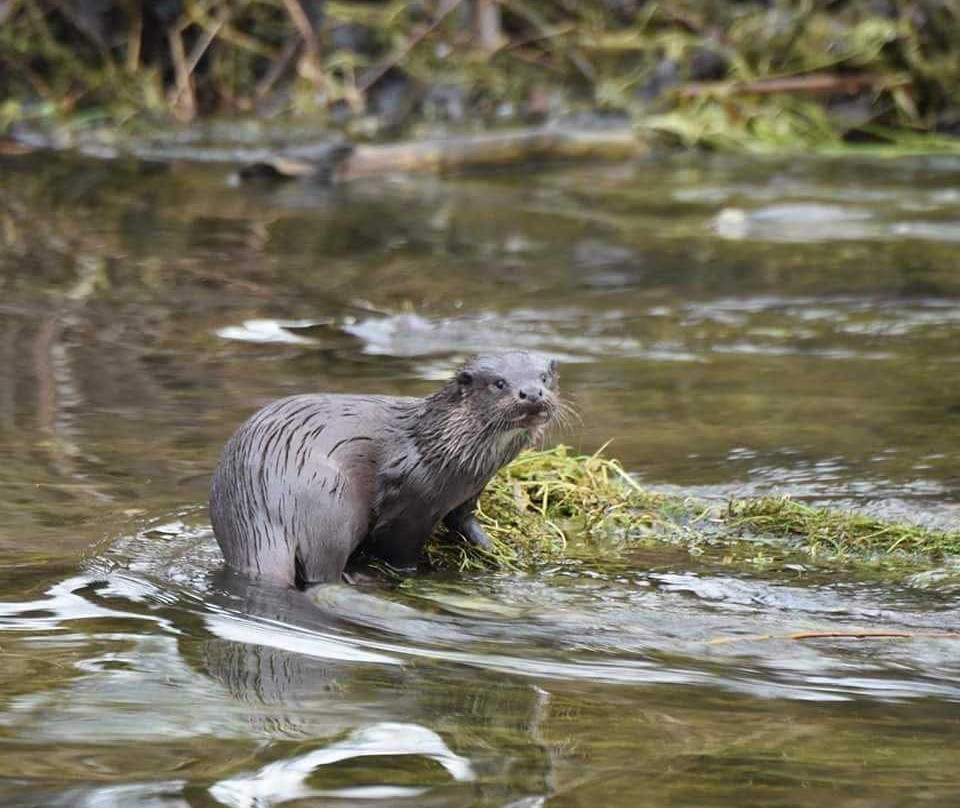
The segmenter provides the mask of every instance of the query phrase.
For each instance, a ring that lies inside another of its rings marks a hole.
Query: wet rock
[[[876,113],[873,100],[870,93],[862,93],[855,96],[838,96],[829,100],[828,105],[828,110],[831,122],[840,130],[851,130],[868,123],[872,120]]]
[[[367,26],[357,23],[344,23],[331,28],[328,35],[328,41],[331,48],[335,50],[344,50],[359,54],[373,54],[379,50],[375,32]]]
[[[369,111],[377,117],[381,128],[387,130],[399,128],[408,118],[415,108],[421,91],[404,71],[394,68],[387,72],[371,89],[369,95]]]
[[[235,179],[244,182],[270,182],[299,179],[304,180],[311,180],[324,184],[331,182],[338,170],[342,167],[353,152],[353,147],[347,143],[328,143],[324,144],[314,144],[291,150],[292,154],[251,154],[251,159],[236,172]]]
[[[643,100],[650,101],[655,100],[667,91],[679,85],[683,80],[679,64],[673,59],[663,59],[655,67],[651,77],[638,91],[638,96]]]
[[[466,116],[466,102],[464,89],[456,85],[439,84],[429,88],[423,97],[422,110],[425,117],[430,120],[454,122],[461,122]]]
[[[316,176],[318,171],[316,166],[303,161],[280,158],[266,161],[259,161],[243,167],[238,171],[239,178],[243,181],[296,179]]]
[[[690,59],[690,69],[689,74],[692,81],[717,81],[726,78],[729,68],[729,61],[723,53],[708,47],[698,47],[693,50]]]
[[[936,132],[953,136],[960,137],[960,115],[954,112],[940,114],[936,120],[934,127]]]
[[[101,48],[107,48],[108,32],[108,23],[111,10],[107,3],[102,0],[65,0],[57,4],[61,13],[69,20],[71,24],[87,38]]]
[[[353,116],[353,112],[350,106],[346,101],[341,99],[334,102],[328,109],[327,114],[329,123],[336,128],[345,127],[350,121]]]
[[[167,65],[169,58],[169,43],[167,39],[166,31],[178,21],[183,13],[183,5],[182,0],[156,0],[156,2],[142,2],[143,18],[143,28],[141,41],[142,57],[144,64],[152,64]]]
[[[146,14],[151,17],[162,26],[167,27],[176,22],[182,14],[183,6],[181,0],[156,0],[155,2],[145,3],[144,8]]]

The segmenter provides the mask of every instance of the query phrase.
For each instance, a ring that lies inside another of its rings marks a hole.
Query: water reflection
[[[337,585],[311,596],[245,582],[222,570],[208,550],[212,537],[184,529],[155,548],[145,532],[113,547],[108,570],[98,558],[90,574],[61,582],[35,600],[3,605],[4,631],[21,629],[28,647],[46,634],[46,646],[74,652],[73,678],[40,679],[6,705],[1,724],[7,732],[29,728],[33,741],[70,748],[88,727],[95,726],[98,749],[87,750],[109,769],[115,743],[152,739],[154,752],[124,777],[147,772],[166,756],[196,758],[199,743],[233,760],[227,772],[209,763],[186,779],[47,793],[43,800],[13,804],[178,805],[203,785],[220,805],[274,805],[301,798],[419,799],[418,804],[475,804],[476,791],[450,791],[455,783],[478,782],[489,806],[590,787],[604,794],[606,779],[590,769],[586,781],[569,770],[572,751],[605,726],[608,766],[635,743],[650,744],[655,736],[682,757],[697,747],[716,758],[720,711],[752,716],[757,728],[742,741],[756,755],[791,744],[823,743],[821,720],[803,704],[856,704],[859,712],[908,699],[917,707],[877,713],[922,726],[931,697],[943,706],[960,703],[956,655],[949,641],[788,643],[747,641],[755,633],[784,633],[802,626],[960,628],[960,618],[951,600],[890,590],[884,584],[796,582],[690,571],[666,550],[599,576],[592,570],[565,569],[528,579],[504,575],[469,581],[422,578],[399,590],[379,584],[360,591]],[[206,557],[205,585],[182,590],[178,571]],[[21,775],[42,779],[53,762],[20,760]],[[640,722],[613,718],[623,703],[639,711]],[[782,735],[782,714],[792,715],[800,734]],[[717,785],[726,781],[723,768],[698,775]],[[876,732],[872,720],[859,725],[846,716],[848,730]],[[709,639],[740,635],[745,641],[714,645]]]
[[[390,799],[422,796],[430,790],[428,786],[357,785],[339,789],[318,789],[307,786],[307,780],[321,767],[347,760],[373,756],[422,756],[439,764],[456,781],[469,781],[476,778],[470,761],[452,752],[438,734],[416,724],[378,723],[350,733],[347,737],[324,748],[298,757],[269,764],[251,775],[236,777],[221,781],[211,787],[210,792],[222,804],[236,808],[255,808],[314,796],[372,799]],[[418,772],[418,783],[428,779]]]

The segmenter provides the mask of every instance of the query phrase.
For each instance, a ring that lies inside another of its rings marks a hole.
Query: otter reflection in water
[[[431,659],[431,648],[468,647],[479,637],[459,620],[416,609],[386,597],[383,587],[321,587],[309,597],[288,588],[250,581],[223,569],[216,577],[203,620],[209,635],[195,658],[204,671],[246,706],[252,733],[275,743],[265,766],[259,759],[240,766],[210,789],[221,804],[243,806],[277,804],[288,799],[307,796],[360,797],[363,791],[404,784],[417,786],[418,805],[503,805],[518,799],[541,799],[552,790],[553,748],[540,738],[540,726],[549,716],[549,696],[528,681],[507,678],[482,666],[454,666]],[[409,653],[416,648],[424,654],[415,664]],[[376,792],[392,799],[414,795]]]
[[[399,569],[414,567],[427,540],[441,520],[453,531],[482,547],[491,542],[473,515],[479,495],[495,473],[535,440],[559,411],[556,362],[533,352],[515,352],[470,358],[442,388],[426,398],[315,394],[281,399],[260,410],[237,431],[226,446],[212,481],[210,512],[216,537],[229,566],[249,576],[287,585],[340,581],[349,558],[358,549]]]

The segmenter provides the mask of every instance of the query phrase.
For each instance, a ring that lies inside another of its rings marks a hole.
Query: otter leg
[[[476,519],[475,511],[478,497],[473,497],[462,504],[447,514],[443,521],[447,528],[459,534],[472,544],[483,549],[493,549],[493,542]]]
[[[364,498],[356,495],[350,480],[344,472],[329,466],[319,464],[312,469],[319,473],[308,478],[310,482],[295,492],[289,522],[292,529],[289,533],[295,540],[296,583],[301,587],[318,583],[338,582],[343,580],[347,561],[368,530],[369,513],[363,506]]]

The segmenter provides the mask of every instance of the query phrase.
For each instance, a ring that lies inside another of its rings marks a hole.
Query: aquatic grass
[[[562,444],[551,449],[524,453],[495,477],[481,499],[477,515],[495,544],[490,552],[469,546],[459,538],[440,533],[428,547],[427,558],[433,567],[466,570],[496,567],[520,571],[575,558],[588,558],[604,555],[611,542],[620,547],[650,541],[684,545],[698,553],[704,546],[743,547],[745,560],[758,564],[771,562],[771,554],[800,552],[814,558],[837,561],[933,563],[960,552],[960,532],[945,532],[843,511],[818,508],[784,497],[759,497],[733,500],[723,505],[643,489],[616,460],[605,456],[602,450],[590,455],[578,454]]]
[[[572,542],[602,536],[618,535],[630,528],[648,527],[661,519],[659,511],[668,504],[662,495],[645,491],[634,482],[617,461],[603,456],[601,452],[586,456],[575,454],[566,446],[560,445],[549,450],[525,452],[499,473],[486,489],[478,506],[478,518],[495,544],[491,551],[468,546],[460,540],[441,533],[428,548],[428,559],[434,566],[464,569],[494,566],[517,569],[566,558],[570,552]]]
[[[853,557],[890,556],[896,553],[925,557],[932,561],[960,552],[960,532],[951,533],[936,531],[920,526],[888,521],[860,514],[818,508],[787,498],[759,498],[730,502],[724,514],[725,522],[731,530],[748,530],[754,533],[796,540],[810,553]]]

